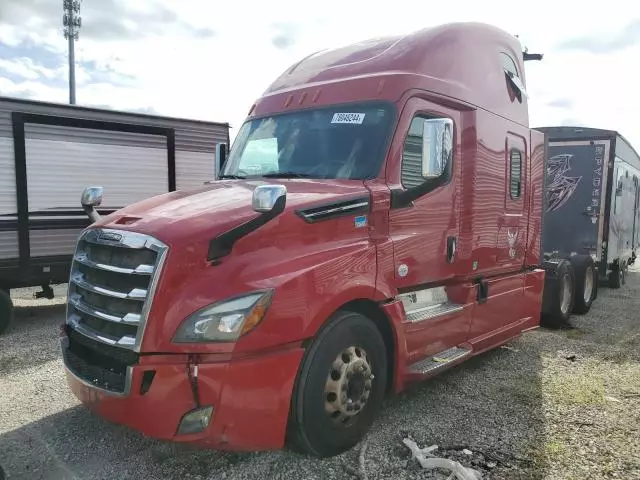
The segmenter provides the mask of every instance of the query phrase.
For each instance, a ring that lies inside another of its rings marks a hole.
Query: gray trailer
[[[635,260],[640,243],[640,156],[625,138],[616,131],[592,128],[563,126],[559,127],[536,127],[546,135],[545,176],[545,200],[542,235],[542,249],[547,259],[565,259],[572,263],[575,288],[575,305],[578,310],[587,310],[596,295],[598,281],[618,289],[624,282],[627,269]],[[597,277],[590,301],[584,298],[584,274],[580,272],[590,261],[584,257],[591,257]]]
[[[12,288],[42,286],[38,297],[52,298],[51,284],[66,283],[76,238],[90,222],[79,203],[80,193],[88,186],[99,184],[104,187],[106,203],[97,210],[104,215],[145,198],[171,191],[200,186],[215,176],[215,153],[217,145],[229,143],[229,123],[217,123],[18,99],[0,97],[0,333],[9,326],[13,309],[9,293]]]

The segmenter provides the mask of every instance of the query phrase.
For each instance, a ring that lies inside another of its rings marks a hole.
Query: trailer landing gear
[[[0,334],[4,333],[13,320],[14,307],[11,299],[9,290],[7,289],[0,288]]]
[[[34,298],[39,299],[41,298],[52,299],[54,298],[54,292],[50,285],[41,285],[42,291],[34,293]]]
[[[613,289],[617,289],[624,285],[626,280],[626,266],[624,265],[620,266],[619,264],[615,264],[609,274],[609,287]]]

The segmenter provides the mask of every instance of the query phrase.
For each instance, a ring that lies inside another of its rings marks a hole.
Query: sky
[[[526,74],[531,126],[574,125],[619,130],[640,152],[640,93],[637,80],[640,63],[640,8],[631,9],[632,2],[615,0],[590,5],[575,0],[526,2],[451,0],[446,2],[398,0],[392,2],[353,0],[323,0],[319,3],[282,0],[237,2],[214,0],[81,0],[82,27],[76,49],[77,104],[231,123],[233,139],[252,104],[281,72],[306,55],[322,49],[336,47],[372,37],[400,34],[437,24],[456,21],[478,21],[492,24],[518,36],[531,53],[544,53],[543,62],[526,62]],[[68,99],[67,43],[62,34],[62,0],[0,0],[0,95],[66,103]]]

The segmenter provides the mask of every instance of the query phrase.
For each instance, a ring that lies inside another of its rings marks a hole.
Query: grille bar
[[[82,323],[82,318],[74,313],[68,316],[68,322],[73,328],[77,332],[93,340],[115,346],[132,349],[136,340],[134,336],[129,335],[125,335],[118,338],[104,334],[89,327]]]
[[[140,322],[140,314],[132,313],[128,313],[124,315],[117,315],[109,314],[94,308],[88,305],[82,301],[82,296],[79,294],[74,294],[68,300],[71,305],[77,310],[88,315],[105,320],[118,323],[124,323],[134,325],[138,325]]]
[[[152,274],[154,270],[154,266],[152,265],[141,264],[134,268],[125,268],[93,261],[88,258],[88,254],[85,252],[81,252],[75,255],[74,260],[88,267],[95,268],[116,273],[131,274],[148,275]]]
[[[146,300],[148,293],[146,289],[131,289],[128,293],[109,289],[92,284],[85,279],[83,274],[78,272],[74,272],[69,280],[82,289],[95,293],[121,299],[131,299],[143,301]]]

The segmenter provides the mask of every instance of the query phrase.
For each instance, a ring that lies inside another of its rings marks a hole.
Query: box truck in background
[[[545,133],[547,145],[545,164],[545,185],[546,201],[543,222],[542,249],[547,258],[573,258],[582,263],[585,255],[591,256],[595,263],[600,280],[612,288],[619,288],[624,282],[628,266],[635,262],[640,242],[640,156],[630,143],[617,131],[585,127],[557,126],[536,128]],[[576,305],[580,304],[580,278],[576,278]]]
[[[0,96],[0,333],[7,328],[11,320],[13,307],[9,293],[12,288],[42,286],[38,296],[52,298],[51,284],[67,283],[72,254],[77,237],[90,222],[79,204],[79,192],[88,185],[99,183],[109,190],[109,202],[99,208],[100,213],[106,214],[149,197],[178,189],[197,187],[214,176],[216,144],[229,142],[229,124],[165,117],[10,98]]]

